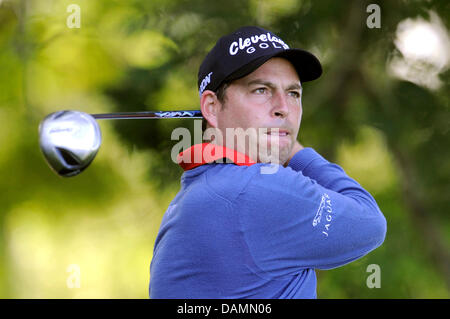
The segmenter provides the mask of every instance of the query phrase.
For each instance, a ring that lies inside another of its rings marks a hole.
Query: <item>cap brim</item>
[[[314,55],[307,51],[299,49],[289,49],[274,54],[262,56],[229,75],[224,81],[232,81],[243,77],[249,74],[258,68],[270,59],[274,57],[283,57],[292,63],[297,72],[302,83],[314,80],[320,77],[322,73],[322,68],[320,62]]]

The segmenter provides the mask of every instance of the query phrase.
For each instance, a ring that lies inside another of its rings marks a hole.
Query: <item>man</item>
[[[301,83],[317,79],[322,71],[319,61],[309,52],[290,48],[278,37],[266,30],[256,27],[243,27],[231,34],[221,38],[207,56],[200,67],[198,80],[201,109],[213,142],[196,145],[179,155],[180,165],[185,171],[181,179],[181,189],[166,211],[156,240],[150,272],[149,296],[155,298],[317,298],[315,269],[329,269],[341,266],[358,259],[377,247],[385,240],[386,221],[372,196],[335,164],[330,163],[311,148],[304,148],[297,140],[302,114]],[[235,145],[243,131],[255,130],[246,145]],[[232,129],[236,135],[225,134]],[[255,143],[257,152],[251,152]]]

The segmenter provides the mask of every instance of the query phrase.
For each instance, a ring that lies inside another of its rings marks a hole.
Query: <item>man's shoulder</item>
[[[209,190],[219,196],[228,199],[226,200],[232,201],[237,197],[246,192],[244,191],[252,185],[254,186],[274,183],[278,180],[284,180],[286,173],[293,173],[292,169],[276,165],[262,164],[258,163],[250,166],[241,166],[230,164],[213,164],[206,172],[204,181]]]
[[[240,166],[233,164],[225,164],[213,163],[200,166],[186,172],[181,178],[182,187],[180,191],[171,203],[177,203],[181,201],[185,203],[189,202],[196,203],[203,203],[202,205],[210,204],[212,200],[213,202],[222,201],[229,204],[233,202],[240,193],[243,192],[247,185],[258,173],[259,169],[256,164],[249,166]]]
[[[259,164],[255,164],[250,166],[240,166],[232,164],[211,164],[211,167],[206,171],[205,178],[205,182],[207,185],[208,189],[220,196],[226,198],[231,201],[239,194],[259,171]]]

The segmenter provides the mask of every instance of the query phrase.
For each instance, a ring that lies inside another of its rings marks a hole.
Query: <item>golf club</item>
[[[179,118],[203,118],[200,110],[186,111],[154,111],[89,114],[83,112],[70,110],[65,110],[49,114],[39,125],[39,139],[40,147],[49,166],[59,175],[65,177],[69,177],[77,175],[87,168],[97,154],[101,144],[101,131],[96,119],[156,119]]]

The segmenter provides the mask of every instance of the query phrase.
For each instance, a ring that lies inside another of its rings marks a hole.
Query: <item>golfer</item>
[[[302,114],[302,83],[319,78],[322,72],[321,64],[315,56],[304,50],[292,49],[282,40],[271,32],[258,27],[247,26],[221,38],[207,55],[199,68],[198,81],[201,109],[210,141],[195,145],[179,154],[180,165],[184,170],[181,180],[181,189],[169,206],[163,218],[156,240],[150,270],[149,298],[317,298],[317,283],[315,269],[332,269],[349,263],[365,255],[382,244],[386,233],[386,221],[373,197],[337,165],[329,162],[312,148],[302,146],[297,140]],[[241,135],[246,135],[247,143],[239,143]]]

